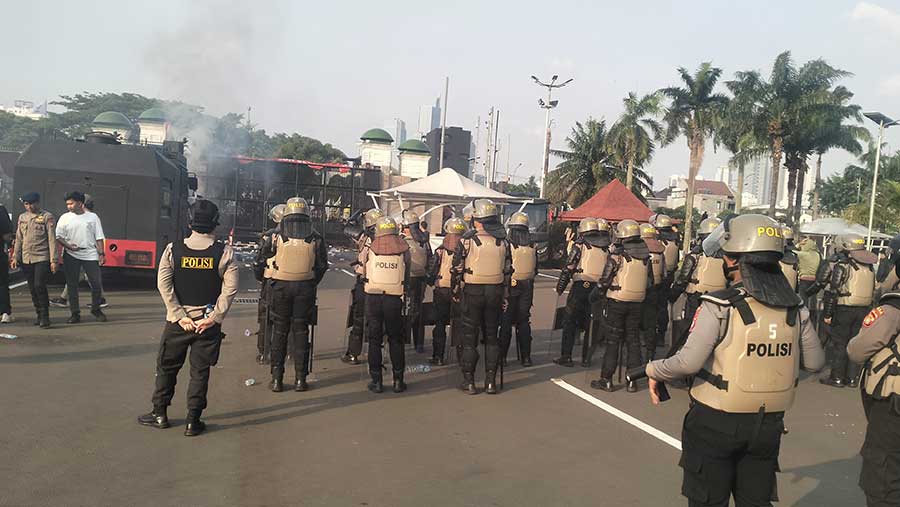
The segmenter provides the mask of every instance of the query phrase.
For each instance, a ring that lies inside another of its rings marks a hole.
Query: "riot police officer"
[[[435,324],[433,330],[433,353],[429,363],[440,366],[445,365],[445,356],[447,336],[447,327],[454,315],[454,306],[452,302],[451,286],[453,258],[460,240],[467,229],[466,225],[461,219],[453,217],[447,220],[444,224],[443,229],[445,233],[442,243],[435,251],[432,257],[428,271],[429,284],[433,286],[433,302],[435,317]],[[451,346],[457,347],[457,357],[461,357],[462,344],[458,337],[458,326],[451,326],[452,337]]]
[[[470,394],[478,394],[474,381],[475,370],[479,358],[477,338],[480,330],[485,344],[485,391],[489,394],[497,394],[496,374],[499,363],[498,331],[503,306],[508,297],[508,289],[510,284],[511,264],[510,250],[504,227],[499,218],[499,209],[491,199],[478,199],[473,202],[472,225],[473,229],[464,234],[453,257],[452,291],[454,298],[460,301],[463,345],[461,364],[463,379],[460,389]]]
[[[656,343],[664,343],[670,320],[670,313],[669,293],[672,289],[680,258],[680,248],[678,234],[673,225],[671,217],[664,214],[653,214],[648,222],[655,227],[658,233],[658,239],[663,245],[663,255],[665,262],[664,299],[661,295],[657,318],[657,338]]]
[[[701,305],[693,320],[687,342],[673,357],[650,362],[644,369],[650,380],[650,396],[654,404],[659,403],[660,383],[691,376],[696,378],[690,390],[691,406],[684,420],[680,465],[683,469],[682,494],[688,498],[691,506],[728,505],[731,495],[738,505],[770,505],[776,485],[776,475],[784,414],[792,405],[799,375],[801,356],[804,370],[817,371],[824,365],[824,353],[799,297],[789,286],[778,264],[784,250],[782,235],[776,221],[761,215],[739,215],[727,219],[703,243],[707,256],[716,257],[720,249],[732,287],[701,296]]]
[[[374,393],[383,393],[383,363],[382,352],[383,336],[387,334],[393,377],[393,392],[398,393],[405,391],[407,387],[404,381],[405,353],[403,342],[404,316],[404,297],[408,295],[410,263],[409,244],[398,236],[398,227],[395,220],[389,217],[381,217],[376,222],[373,242],[364,247],[360,257],[366,297],[366,330],[368,342],[368,366],[371,379],[367,388]]]
[[[591,298],[596,301],[604,293],[607,299],[606,324],[606,348],[600,378],[591,382],[591,387],[611,392],[614,390],[612,378],[619,361],[619,351],[624,338],[627,353],[626,362],[629,369],[641,365],[640,337],[641,309],[648,286],[652,285],[652,270],[650,266],[650,253],[646,243],[640,238],[640,226],[634,220],[623,220],[616,225],[616,242],[599,282],[594,290]],[[627,392],[637,392],[636,382],[628,382]]]
[[[275,225],[261,234],[258,246],[257,257],[254,263],[254,275],[260,283],[260,295],[258,303],[258,321],[259,327],[257,333],[257,364],[265,364],[270,360],[271,332],[271,324],[269,316],[269,283],[272,273],[272,250],[273,236],[280,231],[279,226],[284,212],[285,204],[277,204],[270,210],[269,217]]]
[[[821,263],[817,275],[816,283],[808,290],[807,297],[816,294],[819,290],[824,289],[823,306],[823,323],[832,327],[830,332],[832,352],[831,371],[829,377],[820,379],[821,383],[834,387],[856,387],[858,383],[858,370],[854,365],[848,364],[846,349],[848,341],[857,334],[873,300],[875,283],[875,274],[873,266],[877,259],[875,255],[865,249],[865,239],[860,235],[851,233],[837,236],[835,240],[835,253],[825,262]]]
[[[665,245],[657,239],[658,235],[657,229],[652,224],[640,224],[640,231],[641,237],[647,246],[650,256],[650,270],[652,278],[652,285],[647,288],[641,312],[641,332],[646,349],[646,361],[654,360],[659,337],[658,327],[659,323],[659,306],[667,307],[668,298],[668,288],[665,284],[666,280],[666,268]]]
[[[152,399],[153,411],[138,417],[138,424],[164,429],[170,426],[167,416],[167,409],[174,395],[178,373],[186,358],[190,357],[190,382],[187,388],[187,414],[184,435],[191,437],[201,434],[207,425],[199,418],[206,407],[210,369],[218,360],[222,339],[221,325],[238,290],[239,272],[231,248],[215,238],[213,232],[219,221],[218,207],[210,201],[198,200],[193,205],[190,226],[192,234],[181,242],[167,244],[159,262],[158,273],[158,287],[166,308],[166,321],[157,357],[155,387]]]
[[[562,366],[573,367],[572,355],[577,335],[580,330],[586,330],[591,320],[590,295],[600,278],[607,263],[610,241],[608,224],[605,220],[587,217],[581,220],[578,225],[576,237],[569,252],[567,261],[561,272],[556,289],[557,294],[562,295],[572,279],[572,287],[566,302],[561,348],[561,356],[552,361]],[[589,357],[582,357],[582,365],[588,367]]]
[[[306,391],[309,360],[309,326],[315,322],[317,286],[327,271],[328,262],[325,241],[313,227],[310,218],[308,204],[304,198],[295,197],[287,200],[279,230],[273,237],[270,312],[273,327],[271,349],[271,369],[272,379],[270,387],[273,392],[282,392],[288,334],[294,339],[293,356],[295,367],[295,391]]]
[[[401,237],[406,241],[410,248],[410,279],[406,301],[408,308],[406,319],[406,331],[410,334],[417,353],[424,353],[424,327],[421,317],[421,313],[425,295],[427,268],[432,256],[432,251],[427,235],[420,227],[420,220],[418,214],[410,210],[404,210],[401,215],[402,230]]]
[[[363,228],[349,227],[345,229],[345,233],[353,239],[356,244],[358,254],[357,260],[351,263],[357,276],[354,287],[351,291],[351,305],[349,309],[348,323],[350,328],[348,339],[348,349],[341,358],[342,362],[355,365],[361,364],[359,357],[362,351],[365,320],[365,296],[363,274],[362,255],[365,248],[370,244],[374,237],[377,220],[385,216],[381,209],[374,208],[365,212],[363,219]]]
[[[886,507],[900,505],[900,420],[900,356],[898,352],[900,332],[900,267],[896,256],[888,256],[879,267],[879,274],[892,280],[891,285],[885,285],[877,307],[866,316],[859,332],[848,344],[847,351],[850,360],[856,363],[864,363],[862,382],[862,402],[868,424],[864,443],[860,454],[863,460],[859,484],[866,496],[868,507]]]
[[[788,281],[791,288],[797,291],[799,279],[799,259],[794,241],[794,236],[793,229],[787,226],[783,226],[782,231],[785,245],[784,254],[779,263],[785,276]]]
[[[675,319],[679,324],[673,323],[672,345],[669,352],[670,356],[683,345],[690,322],[699,306],[699,298],[704,294],[724,289],[728,284],[724,273],[723,260],[719,257],[708,255],[702,250],[702,242],[720,224],[720,220],[716,218],[707,218],[701,222],[698,231],[698,238],[690,253],[686,256],[681,268],[678,272],[669,299],[674,302],[683,292],[686,296],[680,319]],[[779,227],[779,237],[782,231]]]
[[[887,249],[882,252],[876,274],[877,292],[881,294],[891,291],[900,279],[897,275],[897,271],[895,267],[900,260],[900,233],[890,241]]]
[[[512,266],[513,270],[510,283],[508,303],[502,315],[500,333],[500,351],[501,361],[505,361],[511,341],[513,324],[516,329],[516,340],[521,364],[526,367],[532,365],[531,354],[532,337],[531,333],[530,312],[533,304],[534,282],[537,275],[537,258],[533,240],[530,233],[528,215],[522,212],[516,212],[511,215],[507,223],[507,234],[511,250]]]

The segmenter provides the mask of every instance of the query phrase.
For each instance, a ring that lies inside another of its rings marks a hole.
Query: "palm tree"
[[[573,206],[577,206],[589,198],[602,187],[613,179],[623,179],[625,172],[623,168],[612,163],[612,157],[607,149],[607,128],[604,120],[596,120],[589,118],[585,123],[577,122],[571,133],[566,140],[567,150],[551,150],[551,154],[564,160],[549,174],[547,182],[548,198],[556,204],[565,201]],[[649,192],[653,180],[643,171],[636,168],[634,173],[638,197],[642,198],[644,192]]]
[[[732,154],[728,165],[737,168],[738,172],[735,193],[735,212],[740,213],[742,206],[742,200],[745,166],[748,161],[765,154],[768,146],[759,144],[754,136],[750,118],[752,101],[750,97],[746,97],[735,93],[735,97],[731,99],[720,117],[715,130],[714,141],[714,146],[722,146]]]
[[[662,112],[659,93],[652,93],[639,98],[635,93],[631,92],[623,99],[624,111],[617,121],[610,128],[607,137],[607,149],[614,157],[618,165],[627,167],[626,182],[626,188],[632,189],[634,167],[642,167],[651,160],[655,149],[654,139],[660,139],[663,130],[661,125],[655,118]]]
[[[772,158],[772,170],[770,192],[769,214],[774,218],[778,192],[779,172],[784,152],[785,138],[801,127],[808,113],[833,103],[834,98],[829,90],[835,81],[851,74],[832,67],[823,60],[814,60],[806,63],[798,71],[791,58],[790,51],[780,53],[775,60],[769,80],[763,79],[758,71],[736,72],[736,79],[729,84],[730,89],[753,99],[752,124],[757,138],[768,141]],[[793,177],[789,179],[789,187],[796,182],[796,172],[802,165],[802,160],[795,151],[790,158]]]
[[[683,86],[665,87],[660,92],[671,100],[663,118],[666,128],[663,144],[671,144],[680,134],[686,137],[690,155],[687,196],[685,206],[685,232],[684,251],[688,251],[690,244],[694,194],[696,177],[703,160],[706,140],[713,134],[717,122],[729,100],[726,96],[714,92],[714,88],[722,72],[720,68],[713,67],[710,62],[703,62],[693,76],[684,67],[677,69]]]

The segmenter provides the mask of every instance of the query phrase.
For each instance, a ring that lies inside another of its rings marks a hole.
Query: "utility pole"
[[[441,113],[441,132],[439,156],[438,166],[438,170],[443,169],[444,164],[445,142],[446,121],[449,86],[449,76],[445,78],[444,102]]]
[[[542,173],[540,197],[545,199],[546,191],[546,181],[549,170],[549,156],[551,135],[550,128],[550,111],[558,105],[558,100],[552,100],[552,92],[554,88],[561,88],[573,81],[573,77],[557,85],[558,75],[553,75],[549,83],[542,83],[535,75],[530,76],[534,82],[540,86],[547,88],[547,100],[545,103],[543,99],[538,100],[539,106],[546,111],[545,118],[545,127],[546,133],[543,151],[543,169]]]
[[[472,155],[471,177],[474,181],[478,163],[478,156],[480,145],[480,125],[481,121],[480,114],[477,118],[475,129],[476,136],[474,153],[470,154]]]
[[[495,182],[497,165],[498,159],[497,155],[500,150],[498,147],[499,125],[500,112],[499,108],[496,112],[495,120],[494,137],[493,151],[492,155],[491,178],[491,185]],[[490,185],[489,188],[492,188]]]
[[[493,107],[489,110],[487,129],[487,134],[486,138],[487,140],[485,152],[485,158],[483,162],[484,184],[489,185],[489,175],[491,164],[491,157],[493,152],[492,141],[492,136],[494,121],[494,109]]]

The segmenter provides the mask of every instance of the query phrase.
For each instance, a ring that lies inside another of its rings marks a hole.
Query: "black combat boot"
[[[378,394],[383,392],[383,380],[380,374],[373,374],[372,379],[368,384],[368,390],[374,393]]]
[[[95,318],[96,321],[101,322],[107,322],[107,316],[98,308],[91,310],[91,313]]]
[[[594,389],[603,390],[609,392],[613,392],[615,389],[611,379],[601,377],[601,378],[591,381],[590,385]]]
[[[81,322],[80,314],[71,314],[70,318],[67,321],[68,324],[76,324]]]
[[[463,391],[470,395],[474,395],[478,394],[478,391],[474,381],[474,374],[469,372],[463,372],[464,379],[462,383],[459,388]]]
[[[553,362],[558,365],[566,367],[574,367],[574,363],[571,356],[563,356],[553,359]]]
[[[340,360],[345,363],[353,365],[357,365],[361,364],[360,360],[359,360],[358,356],[348,353],[347,353],[341,357]]]
[[[846,381],[846,386],[852,388],[856,388],[859,386],[859,382],[857,377],[851,377],[850,379]]]
[[[261,352],[257,354],[256,359],[257,364],[261,365],[265,364],[265,357],[264,353]]]
[[[439,356],[434,356],[428,360],[429,364],[431,364],[437,366],[444,366],[445,364],[444,358]]]
[[[200,419],[201,412],[197,411],[190,411],[187,416],[184,434],[187,437],[193,437],[202,434],[206,428],[206,424],[202,421]]]
[[[846,386],[844,380],[839,378],[834,378],[830,377],[821,378],[819,381],[821,384],[837,388],[842,388]]]
[[[49,308],[44,308],[40,310],[39,321],[39,326],[44,329],[50,328],[51,326],[49,315]]]
[[[638,390],[638,386],[637,381],[632,380],[627,382],[626,389],[627,393],[636,393]]]
[[[36,309],[36,317],[33,323],[34,326],[38,326],[40,325],[42,313],[40,309]]]
[[[398,372],[395,370],[393,373],[393,393],[401,393],[407,390],[407,386],[404,380],[403,369]]]
[[[523,357],[521,361],[521,365],[524,367],[529,367],[533,365],[533,362],[530,356],[531,355],[527,355]]]
[[[496,382],[496,371],[487,370],[486,374],[485,385],[485,392],[492,395],[498,393],[498,390]]]
[[[297,392],[304,392],[310,389],[306,379],[306,375],[302,375],[297,377],[294,390]]]
[[[283,368],[273,367],[272,370],[272,380],[270,383],[270,388],[272,392],[282,392],[283,388],[283,379],[284,373]]]
[[[153,427],[159,429],[165,429],[171,427],[167,418],[167,412],[166,407],[155,407],[151,412],[142,415],[137,418],[137,422],[141,425]]]

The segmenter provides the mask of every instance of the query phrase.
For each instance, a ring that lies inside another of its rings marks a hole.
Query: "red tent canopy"
[[[614,179],[593,196],[576,209],[561,214],[560,219],[566,221],[578,221],[586,217],[601,218],[611,222],[616,222],[626,219],[630,219],[646,223],[654,212],[644,204],[618,180]]]

